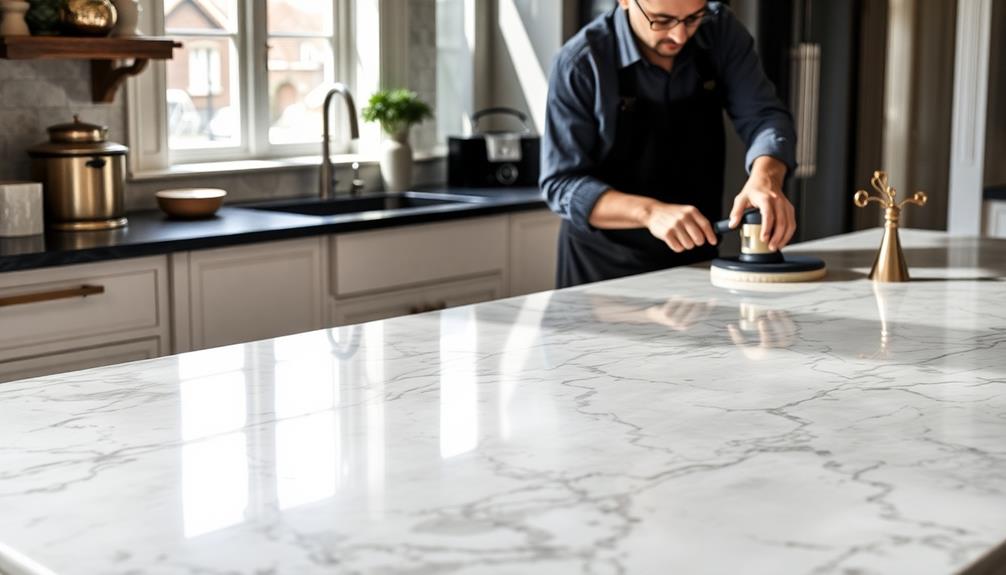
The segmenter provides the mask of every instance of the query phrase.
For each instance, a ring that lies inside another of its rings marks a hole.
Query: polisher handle
[[[726,234],[732,230],[729,226],[729,219],[725,219],[715,222],[713,225],[713,229],[715,233],[718,237]]]
[[[761,216],[759,208],[748,208],[745,211],[741,219],[741,224],[761,224]],[[721,236],[733,230],[729,225],[730,219],[723,219],[714,223],[713,228],[717,236]]]

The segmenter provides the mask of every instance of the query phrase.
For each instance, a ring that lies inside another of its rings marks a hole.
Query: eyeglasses
[[[683,18],[679,18],[671,16],[655,18],[651,18],[642,7],[639,3],[639,0],[634,0],[641,13],[647,21],[652,31],[668,31],[683,23],[687,29],[691,29],[695,27],[705,19],[707,12],[705,7],[694,13]]]

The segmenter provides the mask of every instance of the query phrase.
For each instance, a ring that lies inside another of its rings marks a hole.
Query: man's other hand
[[[755,207],[761,211],[762,219],[761,240],[767,243],[771,250],[776,251],[787,245],[796,231],[795,210],[793,206],[782,192],[782,186],[787,167],[781,161],[769,156],[760,156],[753,163],[751,173],[744,187],[734,200],[730,215],[730,226],[735,229],[739,224],[746,208]]]

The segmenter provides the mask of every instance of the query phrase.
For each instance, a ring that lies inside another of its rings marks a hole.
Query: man
[[[561,49],[552,71],[543,141],[541,186],[551,209],[563,217],[559,243],[558,288],[688,264],[716,257],[716,239],[710,221],[721,219],[725,141],[721,110],[726,109],[747,146],[748,181],[734,200],[730,214],[731,226],[736,228],[746,207],[758,207],[763,217],[763,239],[775,250],[787,244],[796,230],[794,208],[781,191],[785,175],[795,167],[793,123],[762,70],[750,36],[726,5],[702,0],[619,0],[616,8],[587,25]]]

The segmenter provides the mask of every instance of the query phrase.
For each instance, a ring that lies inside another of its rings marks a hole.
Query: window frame
[[[238,61],[237,79],[239,95],[238,100],[242,109],[240,127],[242,136],[240,146],[211,146],[187,149],[170,150],[167,125],[166,63],[162,61],[153,62],[147,72],[129,81],[126,98],[130,143],[134,151],[130,156],[130,169],[133,174],[169,170],[172,166],[193,163],[275,159],[320,154],[321,142],[298,144],[270,144],[269,139],[270,115],[270,96],[268,91],[267,44],[269,39],[266,20],[267,0],[238,0],[237,5],[239,26],[235,50]],[[351,19],[352,11],[360,0],[331,0],[333,4],[332,43],[335,80],[348,84],[359,103],[355,69],[352,64],[357,48],[357,39]],[[142,14],[141,29],[157,36],[165,36],[164,0],[146,0]],[[333,117],[332,153],[347,153],[351,149],[347,128],[337,112]],[[319,137],[322,127],[318,125]]]

